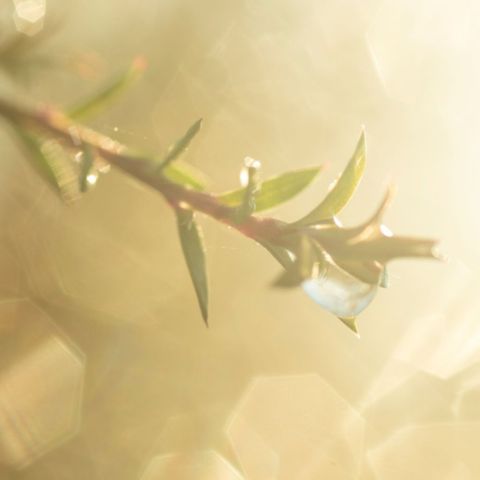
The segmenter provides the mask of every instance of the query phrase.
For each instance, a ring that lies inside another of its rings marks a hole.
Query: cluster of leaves
[[[283,268],[283,273],[273,282],[276,287],[288,288],[302,285],[305,291],[322,306],[337,316],[356,334],[355,318],[371,301],[379,288],[387,285],[386,262],[399,257],[435,257],[434,241],[394,236],[383,224],[383,216],[391,198],[390,190],[376,213],[365,223],[354,228],[343,228],[337,216],[350,200],[364,172],[366,157],[365,136],[362,132],[350,161],[322,201],[303,217],[289,224],[273,219],[258,218],[256,214],[273,208],[291,199],[312,183],[321,170],[320,166],[292,171],[261,181],[259,161],[247,158],[242,173],[244,186],[235,190],[219,194],[207,193],[203,176],[184,163],[181,158],[201,128],[202,121],[198,120],[162,155],[141,156],[136,159],[139,167],[130,168],[129,173],[150,184],[155,183],[175,210],[182,249],[193,282],[204,322],[208,320],[208,283],[201,227],[195,218],[198,210],[234,226],[266,248]],[[118,148],[113,140],[107,139],[115,147],[106,159],[104,147],[92,140],[92,132],[78,123],[101,113],[138,79],[144,67],[144,62],[138,58],[126,71],[103,86],[93,95],[81,103],[60,112],[67,134],[59,136],[59,128],[46,121],[25,121],[25,114],[0,100],[0,113],[10,121],[17,139],[28,154],[27,158],[52,189],[68,202],[76,200],[94,184],[99,176],[116,157],[120,160],[124,150]],[[176,186],[174,195],[171,185]]]

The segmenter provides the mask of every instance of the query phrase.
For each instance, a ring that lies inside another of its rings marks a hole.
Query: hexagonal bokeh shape
[[[23,468],[42,455],[65,441],[77,431],[79,424],[84,372],[84,359],[81,353],[62,333],[43,311],[27,300],[13,300],[0,303],[0,385],[0,462],[13,468]]]
[[[14,0],[15,7],[15,11],[13,18],[18,31],[27,35],[34,35],[40,31],[43,27],[46,10],[46,0]]]
[[[452,406],[453,411],[458,421],[480,421],[480,365],[476,365],[473,369],[467,371],[463,378],[461,377],[458,379],[455,385],[455,399]]]
[[[436,296],[427,302],[424,315],[405,327],[404,335],[398,342],[394,352],[394,357],[399,360],[426,372],[431,375],[446,379],[460,374],[480,362],[480,326],[478,319],[480,312],[480,299],[477,292],[480,287],[480,277],[469,268],[459,262],[451,262],[436,282]]]
[[[82,227],[72,219],[60,217],[57,213],[49,215],[43,211],[35,215],[25,215],[26,219],[17,222],[11,236],[15,238],[15,249],[28,283],[28,287],[35,297],[46,299],[50,302],[62,304],[74,302],[105,314],[105,318],[112,317],[116,321],[137,322],[149,318],[153,310],[165,304],[185,286],[166,277],[150,254],[146,255],[124,240],[120,240],[104,229],[92,223],[88,223]]]
[[[194,454],[183,454],[183,453],[159,455],[153,458],[148,465],[140,480],[242,480],[243,478],[237,470],[219,454],[214,451],[207,451]]]
[[[409,426],[398,431],[379,446],[369,452],[368,456],[373,469],[378,479],[399,480],[422,480],[426,479],[447,480],[470,479],[479,478],[480,472],[480,462],[478,458],[478,440],[480,433],[480,422],[472,423],[445,423]]]
[[[285,480],[294,478],[304,480],[323,478],[345,480],[357,478],[362,460],[365,422],[358,412],[327,383],[319,375],[298,375],[299,376],[264,377],[256,379],[249,388],[233,416],[227,430],[234,448],[247,477],[252,480],[269,479]]]

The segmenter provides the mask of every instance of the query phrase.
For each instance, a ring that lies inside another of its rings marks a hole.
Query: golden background
[[[60,19],[61,27],[46,48],[58,67],[40,71],[30,79],[27,97],[61,105],[74,103],[141,54],[148,60],[148,70],[141,82],[91,125],[122,142],[150,151],[164,151],[196,118],[204,117],[204,126],[185,159],[207,172],[214,192],[234,188],[245,155],[261,160],[265,177],[288,169],[326,163],[330,166],[312,188],[273,214],[288,221],[300,217],[318,202],[351,155],[362,124],[366,128],[368,147],[367,172],[354,199],[341,217],[347,225],[367,219],[391,180],[400,190],[386,221],[395,232],[439,238],[448,263],[401,261],[390,266],[391,287],[381,293],[359,319],[360,339],[300,291],[278,291],[269,287],[279,267],[262,248],[204,217],[211,292],[210,329],[204,328],[178,242],[174,216],[159,196],[113,170],[79,204],[64,207],[31,171],[4,128],[0,130],[2,171],[0,178],[0,443],[1,479],[182,480],[417,480],[480,479],[480,345],[479,152],[480,6],[473,1],[415,0],[194,0],[46,1],[47,18]],[[2,0],[2,28],[11,27],[14,3]],[[1,76],[1,91],[8,91],[8,80]]]

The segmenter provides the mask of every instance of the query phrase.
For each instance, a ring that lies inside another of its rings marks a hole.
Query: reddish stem
[[[46,131],[51,135],[61,138],[72,146],[77,148],[83,145],[88,145],[93,148],[112,165],[161,193],[172,207],[184,203],[189,205],[192,209],[203,213],[238,230],[243,234],[253,239],[273,241],[284,233],[286,224],[279,220],[272,218],[262,218],[251,215],[247,217],[240,222],[236,221],[236,209],[223,204],[213,195],[192,190],[171,182],[153,169],[151,160],[130,154],[127,147],[104,135],[84,126],[77,124],[56,109],[49,107],[45,107],[34,110],[20,107],[0,98],[0,114],[11,121],[29,127],[39,128]]]

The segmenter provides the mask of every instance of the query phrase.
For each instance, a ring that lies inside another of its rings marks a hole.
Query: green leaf
[[[348,244],[348,251],[341,253],[345,260],[351,259],[369,261],[377,261],[383,264],[397,258],[420,257],[441,260],[441,256],[437,250],[437,240],[410,237],[396,236],[391,237],[379,236],[374,238],[354,243]]]
[[[385,269],[384,266],[374,261],[369,261],[369,262],[358,260],[343,261],[336,258],[337,265],[351,275],[361,281],[373,285],[378,285],[381,283]]]
[[[362,177],[364,171],[366,159],[366,154],[365,135],[363,131],[362,132],[354,153],[346,168],[322,202],[306,216],[294,223],[294,225],[309,225],[316,224],[331,218],[340,212],[346,206],[356,189]]]
[[[28,153],[27,157],[34,168],[46,182],[56,193],[60,194],[61,198],[69,204],[78,198],[78,180],[72,160],[68,154],[59,143],[53,140],[43,141],[33,134],[18,126],[14,126],[14,130],[21,143]]]
[[[305,280],[319,275],[324,268],[325,264],[323,254],[319,247],[306,236],[302,236],[295,251],[295,257],[294,261],[287,265],[285,270],[275,281],[273,285],[276,287],[284,287],[289,288],[298,286]]]
[[[79,198],[79,191],[78,172],[76,166],[73,162],[70,153],[66,151],[58,141],[51,139],[46,139],[41,145],[41,151],[51,168],[55,177],[62,199],[67,203],[71,203],[75,201]]]
[[[163,169],[170,164],[180,156],[188,147],[193,139],[199,131],[201,127],[202,123],[202,119],[198,119],[193,125],[191,125],[188,129],[183,136],[172,145],[170,146],[166,155],[161,161],[158,168]]]
[[[187,186],[198,191],[203,191],[206,187],[206,180],[203,174],[190,165],[182,163],[179,160],[174,163],[171,163],[162,170],[162,175],[172,182],[183,186]]]
[[[41,147],[41,143],[38,138],[19,126],[13,126],[13,129],[19,141],[27,153],[27,158],[35,170],[46,182],[50,186],[58,193],[60,192],[60,188],[58,184],[55,172],[47,157],[43,154]]]
[[[345,317],[347,318],[338,317],[340,321],[350,329],[355,335],[359,336],[359,335],[358,327],[356,321],[356,317]]]
[[[191,210],[181,209],[177,209],[177,222],[180,239],[183,252],[197,296],[198,301],[204,322],[208,325],[208,285],[206,269],[206,261],[201,230],[195,219],[194,214]]]
[[[255,203],[255,212],[263,211],[272,208],[289,200],[297,195],[312,183],[322,168],[323,167],[313,167],[289,172],[273,177],[262,182],[259,189],[254,197]],[[243,188],[217,195],[218,200],[224,204],[233,207],[241,205],[245,195],[246,188]]]
[[[263,246],[267,250],[268,250],[273,257],[280,263],[280,265],[286,269],[288,269],[292,266],[293,260],[289,253],[287,249],[273,244],[269,242],[265,241],[257,240],[259,244]]]
[[[82,120],[100,113],[108,107],[129,87],[141,76],[145,68],[145,62],[141,57],[134,60],[128,70],[109,82],[90,97],[67,111],[67,115],[74,120]]]

